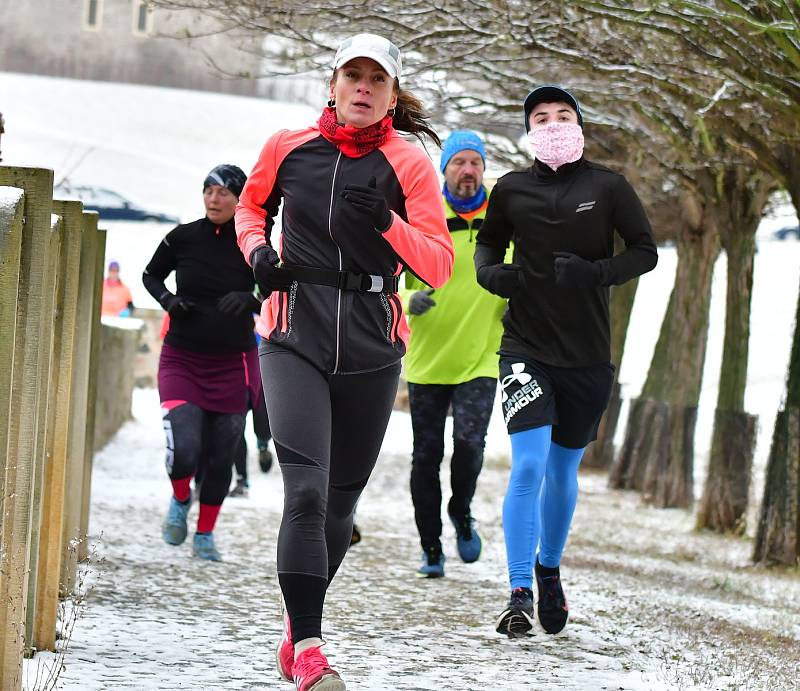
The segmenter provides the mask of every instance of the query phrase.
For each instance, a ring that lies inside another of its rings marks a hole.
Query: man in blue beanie
[[[405,288],[401,293],[411,329],[405,364],[414,439],[411,475],[411,491],[423,554],[417,574],[421,577],[440,577],[444,575],[444,556],[441,543],[442,522],[441,517],[442,499],[439,472],[444,452],[444,430],[448,409],[453,408],[453,454],[451,460],[451,497],[448,503],[448,515],[455,528],[457,551],[463,562],[470,563],[478,560],[482,547],[481,538],[475,529],[470,507],[483,461],[484,441],[494,403],[498,373],[497,351],[502,330],[501,317],[506,307],[506,301],[488,293],[478,285],[472,261],[476,236],[487,209],[488,193],[483,183],[485,156],[483,141],[475,132],[454,131],[444,143],[440,166],[445,178],[443,190],[448,225],[456,252],[452,278],[434,293],[430,287],[409,274],[405,275]]]

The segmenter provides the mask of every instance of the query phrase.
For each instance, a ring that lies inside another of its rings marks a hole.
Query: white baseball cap
[[[391,78],[400,78],[402,67],[400,49],[388,40],[378,35],[369,33],[363,33],[351,37],[343,41],[339,46],[334,61],[334,70],[339,68],[355,58],[362,57],[373,59],[384,69]]]

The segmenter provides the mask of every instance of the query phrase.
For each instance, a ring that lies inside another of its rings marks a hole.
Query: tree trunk
[[[800,501],[800,407],[788,407],[777,414],[767,469],[766,482],[754,548],[753,561],[794,566],[800,563],[800,542],[798,538],[800,519],[798,508]]]
[[[790,357],[785,408],[777,414],[767,468],[766,479],[753,556],[753,561],[794,565],[800,562],[800,455],[800,294],[799,290],[792,349]]]
[[[610,298],[611,340],[611,359],[616,368],[614,382],[609,403],[599,426],[597,438],[588,448],[582,462],[583,467],[606,469],[611,466],[614,455],[614,447],[613,443],[622,404],[621,389],[618,380],[627,332],[639,279],[635,279],[625,284],[612,287]]]
[[[697,527],[723,532],[744,533],[755,440],[757,418],[744,412],[744,398],[747,379],[753,270],[755,247],[755,234],[774,181],[761,173],[739,168],[726,170],[720,179],[722,192],[717,206],[720,212],[720,237],[727,256],[727,276],[725,332],[712,446],[703,497],[697,519]]]
[[[645,498],[662,507],[689,506],[693,499],[693,441],[706,347],[713,267],[719,252],[719,237],[715,220],[705,214],[700,201],[695,197],[684,198],[683,211],[687,221],[677,240],[678,261],[674,285],[643,389],[641,395],[631,408],[623,448],[610,476],[609,486],[643,490]]]
[[[718,407],[715,412],[712,446],[704,492],[696,523],[698,528],[743,535],[746,527],[745,521],[749,495],[750,481],[757,429],[757,417],[741,411],[724,410]]]

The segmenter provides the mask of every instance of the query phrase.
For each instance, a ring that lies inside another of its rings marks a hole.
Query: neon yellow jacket
[[[404,276],[405,287],[399,291],[409,322],[411,333],[404,362],[404,374],[408,382],[422,384],[458,384],[480,377],[498,378],[498,350],[503,327],[500,320],[506,309],[506,300],[492,294],[480,287],[476,280],[473,258],[476,236],[485,215],[486,207],[470,221],[458,216],[445,200],[447,221],[455,251],[455,259],[452,276],[446,283],[430,295],[437,304],[423,314],[416,317],[408,312],[408,302],[413,292],[430,289],[428,285],[406,272]],[[510,261],[511,247],[506,261]]]

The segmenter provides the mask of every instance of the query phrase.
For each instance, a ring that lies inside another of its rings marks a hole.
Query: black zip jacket
[[[476,269],[501,262],[510,242],[514,242],[513,263],[521,266],[522,290],[509,300],[509,309],[504,318],[504,330],[500,354],[526,356],[558,367],[578,367],[610,362],[609,286],[621,284],[654,268],[657,262],[657,252],[650,225],[639,198],[624,176],[583,158],[578,161],[562,166],[555,172],[537,160],[529,169],[509,173],[499,179],[492,192],[486,217],[478,234],[475,258]],[[556,285],[553,252],[569,252],[598,265],[598,286]],[[614,230],[624,239],[626,249],[614,257]]]
[[[166,289],[164,281],[172,271],[176,271],[176,295],[190,299],[196,307],[184,315],[180,313],[171,319],[165,343],[191,351],[209,353],[233,353],[246,351],[255,347],[253,314],[234,315],[219,311],[216,302],[230,291],[253,291],[255,286],[252,271],[238,248],[233,220],[219,227],[205,217],[191,223],[179,225],[165,236],[144,271],[143,284],[158,302],[162,302]],[[254,297],[254,310],[258,306]]]

